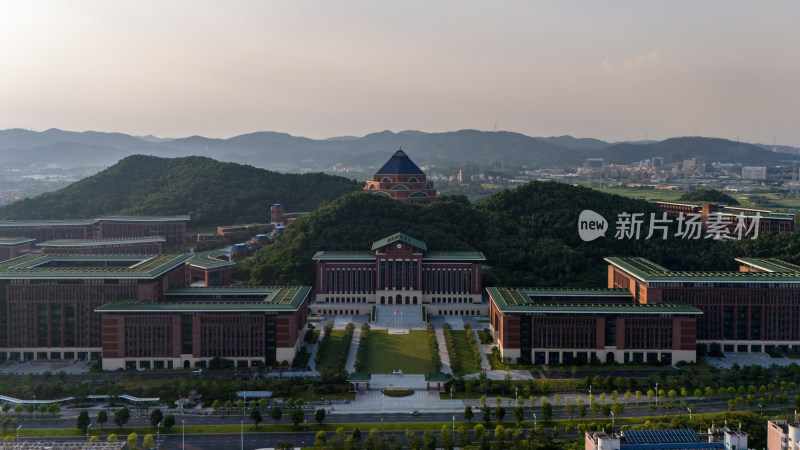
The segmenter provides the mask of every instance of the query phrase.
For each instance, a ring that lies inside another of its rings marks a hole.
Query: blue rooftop
[[[382,175],[406,175],[415,174],[422,175],[425,173],[399,148],[394,154],[376,173]]]

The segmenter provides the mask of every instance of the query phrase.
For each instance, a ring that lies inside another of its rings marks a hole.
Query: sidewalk
[[[360,341],[361,327],[357,325],[354,330],[351,344],[347,359],[345,370],[350,373],[355,372],[355,365],[357,352]]]
[[[450,366],[450,362],[449,353],[447,348],[446,341],[442,328],[436,328],[435,331],[439,348],[439,353],[442,365],[441,372],[444,373],[452,373]]]

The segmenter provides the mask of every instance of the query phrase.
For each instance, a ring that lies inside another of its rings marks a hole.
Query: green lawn
[[[370,335],[365,366],[365,372],[373,374],[390,374],[395,368],[410,374],[426,374],[434,371],[431,352],[429,346],[427,332],[423,330],[410,330],[409,334],[395,334],[389,335],[386,330],[372,330]]]
[[[478,362],[476,362],[471,349],[467,340],[466,330],[453,330],[454,344],[455,350],[462,366],[461,373],[453,375],[461,375],[472,374],[480,372],[481,368]]]
[[[345,330],[332,330],[329,349],[321,356],[320,363],[316,368],[321,372],[329,372],[338,370],[339,355],[349,353],[349,346],[345,344],[344,340]]]

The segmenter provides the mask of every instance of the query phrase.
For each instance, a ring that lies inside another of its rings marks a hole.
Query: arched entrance
[[[397,294],[395,298],[395,304],[400,305],[402,304],[402,296],[399,294]]]
[[[386,304],[385,303],[385,297],[383,296],[381,296],[380,303],[382,305]]]
[[[615,359],[614,353],[610,353],[612,352],[606,354],[606,363],[613,363]]]
[[[189,369],[190,367],[190,362],[187,360],[185,360],[183,364],[183,366],[185,369]]]

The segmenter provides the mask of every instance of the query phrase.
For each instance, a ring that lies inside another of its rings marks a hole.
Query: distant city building
[[[365,192],[388,196],[398,200],[425,205],[440,201],[439,197],[433,186],[433,182],[426,179],[426,175],[400,148],[374,175],[372,180],[367,180],[364,188]]]
[[[744,166],[742,169],[742,179],[749,180],[763,180],[767,179],[767,166]]]
[[[604,164],[604,159],[602,158],[590,158],[586,160],[586,167],[593,168],[602,168]]]
[[[315,293],[315,302],[311,305],[312,312],[326,314],[370,314],[373,305],[427,305],[428,314],[456,315],[480,315],[486,313],[486,307],[482,304],[481,265],[485,258],[481,252],[428,251],[425,242],[398,233],[373,243],[371,251],[319,251],[312,258],[317,264]]]
[[[630,430],[610,435],[603,432],[587,432],[585,438],[585,450],[635,450],[658,449],[693,450],[702,449],[743,450],[748,449],[748,435],[740,431],[731,430],[726,428],[710,428],[706,434],[698,435],[694,430],[685,429]]]
[[[664,166],[664,158],[662,157],[653,157],[651,160],[652,164],[652,168],[657,169],[663,168]]]
[[[767,450],[800,450],[800,423],[795,422],[789,423],[784,420],[769,420],[767,428]]]

